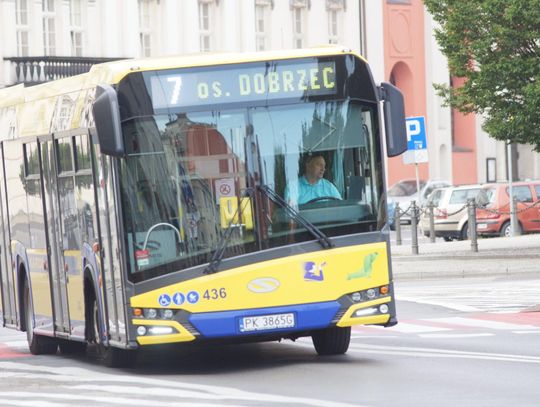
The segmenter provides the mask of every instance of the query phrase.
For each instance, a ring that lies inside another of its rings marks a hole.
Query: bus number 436
[[[216,300],[221,298],[222,299],[227,297],[227,293],[225,288],[223,287],[222,287],[218,289],[217,288],[209,289],[204,292],[203,297],[204,298],[208,300]]]

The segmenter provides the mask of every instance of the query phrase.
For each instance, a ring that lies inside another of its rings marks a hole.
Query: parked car
[[[389,197],[387,197],[387,208],[388,224],[391,230],[395,230],[395,202]]]
[[[468,200],[476,198],[481,189],[481,185],[465,185],[455,187],[439,188],[432,192],[428,198],[426,205],[431,202],[435,206],[434,211],[434,231],[436,237],[442,237],[445,241],[458,240],[464,240],[468,238],[468,212],[466,206]],[[429,210],[423,210],[420,219],[420,226],[425,236],[429,236],[430,232],[430,227]]]
[[[428,195],[435,189],[449,186],[451,185],[448,181],[434,180],[427,180],[429,181],[420,180],[420,193],[418,193],[416,179],[403,179],[392,186],[388,191],[387,206],[388,204],[388,213],[395,213],[395,207],[398,202],[401,211],[407,211],[413,200],[415,201],[417,206],[421,206],[425,205]],[[410,212],[400,216],[400,223],[409,224],[411,221]]]
[[[477,234],[485,236],[511,236],[509,186],[507,183],[501,184],[488,184],[483,187],[478,199],[479,207],[476,214],[477,228]],[[540,198],[540,181],[531,181],[529,182],[516,182],[512,184],[513,193],[517,201],[516,209],[519,228],[522,233],[540,232],[540,204],[534,205]]]

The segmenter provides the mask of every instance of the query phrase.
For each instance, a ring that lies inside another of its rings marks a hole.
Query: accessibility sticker
[[[173,295],[172,299],[175,305],[182,305],[185,301],[185,295],[179,292],[177,292]]]
[[[197,303],[199,299],[199,295],[197,291],[190,291],[186,296],[188,302],[192,304],[193,304]]]
[[[167,294],[161,294],[159,297],[158,301],[160,306],[165,307],[170,305],[171,303],[171,297]]]

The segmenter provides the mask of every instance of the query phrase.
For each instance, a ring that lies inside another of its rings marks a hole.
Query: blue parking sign
[[[423,150],[427,149],[426,133],[425,124],[425,119],[422,115],[417,117],[412,117],[406,118],[407,146],[408,150]]]

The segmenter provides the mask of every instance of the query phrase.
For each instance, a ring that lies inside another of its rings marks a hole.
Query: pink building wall
[[[476,116],[472,114],[465,115],[454,109],[452,111],[453,133],[452,170],[453,183],[456,185],[470,184],[478,182],[477,172],[476,121]],[[458,87],[462,85],[464,80],[460,78],[452,78],[453,86]]]
[[[400,88],[404,95],[406,116],[424,116],[427,128],[430,120],[434,119],[427,116],[426,101],[426,91],[433,85],[426,81],[426,57],[424,11],[423,0],[397,1],[383,0],[385,78]],[[471,115],[465,116],[457,112],[452,112],[454,141],[452,148],[452,182],[457,185],[477,182],[475,116]],[[415,165],[402,163],[404,159],[400,156],[388,159],[387,177],[389,186],[401,179],[408,178],[415,178]],[[425,180],[429,179],[429,163],[421,163],[419,167],[420,178]],[[438,142],[432,138],[436,135],[427,134],[428,149],[435,151],[440,147],[429,144]],[[454,85],[459,85],[459,81],[454,81]],[[437,158],[429,157],[431,161]]]
[[[384,26],[384,41],[385,77],[401,89],[404,95],[406,116],[426,116],[425,69],[424,20],[424,10],[422,0],[411,0],[410,4],[394,4],[384,0],[383,14]],[[388,184],[391,185],[403,178],[415,178],[415,165],[404,165],[402,156],[388,159]],[[422,162],[419,166],[420,179],[425,179],[429,178],[428,164]],[[429,118],[426,117],[426,126]]]

